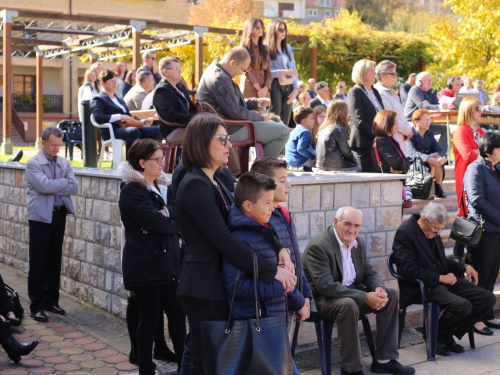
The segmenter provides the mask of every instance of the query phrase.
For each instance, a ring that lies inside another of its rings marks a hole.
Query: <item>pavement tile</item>
[[[71,339],[75,339],[84,337],[87,335],[84,332],[76,331],[74,332],[65,333],[63,336],[66,338]]]
[[[55,370],[64,372],[71,373],[74,371],[80,370],[81,368],[81,366],[77,364],[67,363],[63,363],[65,364],[58,364],[54,366],[54,368]]]
[[[48,357],[44,359],[45,363],[56,364],[61,364],[65,363],[70,362],[69,358],[60,356],[56,356],[52,357]]]
[[[33,333],[40,336],[50,336],[54,335],[55,331],[54,330],[45,328],[46,329],[35,331]]]
[[[41,367],[30,369],[30,373],[33,374],[39,375],[46,374],[51,374],[55,372],[56,371],[54,368],[45,366],[43,367]]]
[[[49,349],[50,345],[48,343],[40,342],[37,346],[35,350],[45,350]]]
[[[56,348],[64,348],[73,347],[73,343],[70,341],[60,341],[56,342],[52,342],[50,346]]]
[[[118,374],[118,370],[113,367],[103,367],[101,368],[95,369],[90,372],[94,375],[114,375]]]
[[[84,353],[84,349],[80,348],[77,348],[70,347],[66,348],[63,348],[59,349],[59,353],[71,355],[80,354]]]
[[[77,371],[75,372],[71,372],[71,375],[82,375],[91,374],[91,372],[83,371]]]
[[[102,358],[117,355],[118,353],[119,352],[113,349],[107,349],[103,350],[97,351],[93,353],[93,356],[97,358]]]
[[[138,366],[130,363],[128,362],[121,362],[116,365],[115,368],[121,371],[128,371],[137,370],[138,368]]]
[[[92,355],[86,354],[77,354],[69,356],[70,361],[76,361],[81,362],[94,360],[94,358]]]
[[[62,341],[64,340],[64,337],[55,335],[50,335],[48,336],[42,336],[40,337],[40,341],[46,342],[50,342],[52,343]]]
[[[106,356],[103,360],[107,363],[119,363],[124,362],[129,360],[129,357],[125,355],[112,355],[107,357]]]
[[[84,337],[82,338],[74,339],[73,342],[76,345],[83,345],[92,343],[96,342],[96,339],[91,337]]]
[[[62,327],[54,328],[54,332],[59,333],[65,333],[74,332],[78,330],[74,327],[68,326],[66,327]]]
[[[106,344],[98,342],[94,343],[87,344],[82,346],[83,349],[87,351],[98,351],[106,348],[107,346]]]
[[[62,322],[61,321],[61,319],[57,317],[52,314],[49,313],[47,314],[49,322],[48,320],[47,324]],[[65,324],[67,323],[62,323]]]
[[[85,361],[80,363],[81,367],[84,368],[93,369],[103,367],[105,366],[105,363],[103,361],[99,360],[88,360],[90,361]]]
[[[37,355],[35,356],[44,357],[53,357],[59,355],[59,352],[54,350],[36,350],[33,352]],[[24,356],[23,358],[25,358]]]
[[[45,324],[46,327],[51,328],[57,328],[64,327],[68,326],[68,324],[64,322],[58,321],[56,322],[49,322]]]
[[[19,333],[13,332],[13,336],[17,338],[18,339],[31,337],[33,336],[33,332],[28,331],[24,331]],[[52,333],[54,332],[49,332]]]
[[[5,363],[10,361],[10,360],[7,355],[3,355],[1,356],[0,357],[0,363]]]
[[[18,369],[11,369],[7,370],[3,370],[2,372],[2,375],[28,375],[28,372],[24,370]]]
[[[36,323],[34,324],[26,325],[24,326],[25,330],[32,331],[36,331],[45,330],[46,328],[46,326]]]
[[[42,360],[34,359],[25,359],[26,356],[23,356],[22,359],[22,363],[23,367],[39,367],[44,365],[44,363]]]

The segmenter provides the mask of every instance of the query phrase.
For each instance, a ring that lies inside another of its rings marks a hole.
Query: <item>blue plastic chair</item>
[[[432,302],[428,301],[424,284],[421,279],[407,279],[398,274],[394,267],[394,255],[392,252],[388,258],[387,263],[388,269],[392,276],[398,280],[398,284],[403,283],[418,283],[420,288],[423,308],[424,328],[424,339],[426,341],[427,361],[435,361],[437,345],[437,339],[439,316],[441,311],[440,306]],[[399,349],[403,330],[405,323],[406,312],[408,306],[400,306],[398,341],[398,347]],[[469,337],[470,347],[475,348],[474,332],[472,327],[468,333]],[[463,275],[457,275],[457,277],[463,277]]]
[[[65,158],[68,158],[68,148],[69,150],[69,160],[73,160],[73,149],[76,144],[82,150],[82,139],[77,140],[71,139],[70,132],[69,134],[68,128],[72,126],[80,126],[81,128],[81,123],[71,120],[64,120],[58,123],[57,127],[63,131],[63,140],[65,143]],[[80,157],[83,159],[83,150]]]
[[[305,322],[314,322],[318,345],[320,359],[321,371],[322,375],[331,375],[331,343],[333,327],[334,323],[332,321],[320,318],[317,312],[311,311],[311,315]],[[375,359],[375,347],[372,333],[368,317],[364,314],[360,314],[359,319],[362,323],[370,353],[373,359]],[[297,344],[300,322],[296,322],[291,348],[292,356],[293,358]]]

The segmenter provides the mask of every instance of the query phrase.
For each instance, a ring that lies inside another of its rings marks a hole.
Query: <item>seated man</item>
[[[365,244],[362,238],[357,236],[361,228],[362,212],[352,207],[343,207],[337,210],[334,225],[312,238],[302,256],[302,261],[305,275],[314,295],[319,316],[336,322],[340,349],[341,375],[353,374],[362,375],[361,350],[358,334],[358,314],[375,313],[377,325],[376,346],[376,357],[371,364],[371,373],[414,374],[415,370],[410,367],[405,367],[398,362],[398,297],[396,291],[386,287],[382,279],[373,268],[366,257]]]
[[[233,78],[241,74],[247,70],[251,60],[249,52],[244,47],[235,47],[228,51],[220,62],[213,62],[204,72],[200,80],[197,97],[198,102],[205,102],[213,106],[222,117],[231,120],[251,120],[254,124],[257,142],[262,143],[265,157],[278,157],[284,148],[290,133],[286,125],[274,122],[268,120],[268,115],[263,115],[252,110],[268,106],[270,102],[268,98],[253,98],[245,99],[238,86],[233,82]],[[239,141],[247,138],[247,130],[230,126],[228,128],[232,141]],[[242,129],[235,133],[237,129]]]
[[[417,74],[416,83],[409,91],[404,110],[404,114],[407,122],[412,123],[412,116],[414,111],[419,108],[423,108],[429,110],[449,109],[447,104],[439,104],[439,100],[436,92],[432,87],[432,79],[430,73],[424,71]],[[448,147],[447,132],[446,125],[436,124],[431,124],[430,127],[431,132],[435,135],[439,135],[440,137],[438,142],[442,149],[447,153]]]
[[[464,85],[460,88],[459,93],[470,94],[475,94],[476,92],[473,87],[473,82],[472,78],[468,77],[467,76],[464,80]]]
[[[451,75],[447,80],[447,84],[445,88],[438,93],[442,96],[452,97],[455,97],[459,93],[460,89],[462,86],[462,82],[460,77],[456,75]],[[454,105],[453,105],[452,109],[456,109],[458,108]]]
[[[324,81],[321,81],[315,84],[315,91],[317,95],[314,99],[309,102],[309,107],[312,108],[321,105],[326,108],[327,108],[330,101],[330,96],[329,87],[328,83]]]
[[[137,78],[136,83],[127,93],[123,99],[129,110],[133,111],[142,109],[142,103],[145,98],[154,88],[154,77],[150,72],[142,71],[137,74]]]
[[[127,151],[137,139],[149,138],[161,141],[162,138],[160,130],[157,126],[150,126],[154,120],[150,118],[139,120],[132,117],[123,99],[114,95],[117,87],[116,77],[113,71],[106,69],[99,74],[99,80],[102,91],[98,95],[94,96],[90,103],[91,111],[94,116],[95,120],[98,124],[112,123],[114,135],[116,139],[122,139],[126,141],[126,147]],[[99,129],[103,140],[110,139],[109,129]]]
[[[161,59],[159,63],[159,68],[163,78],[157,86],[154,92],[153,99],[153,104],[160,118],[167,122],[187,125],[192,118],[197,114],[196,107],[190,97],[190,92],[182,83],[181,68],[179,59],[175,56],[168,56]],[[177,127],[161,124],[160,128],[164,137]]]
[[[462,353],[465,349],[454,341],[453,336],[461,339],[476,322],[480,321],[482,316],[495,304],[496,299],[493,293],[477,286],[478,275],[472,266],[451,260],[446,258],[440,232],[446,225],[448,221],[448,214],[446,208],[438,203],[430,203],[422,209],[420,216],[415,214],[400,226],[395,235],[393,246],[393,250],[398,273],[405,278],[413,279],[417,278],[422,280],[427,290],[427,297],[429,301],[438,304],[444,311],[439,320],[438,333],[437,353],[444,356],[450,355],[451,352]],[[413,283],[400,283],[401,306],[406,306],[415,302],[421,301],[419,286]],[[454,276],[463,272],[467,274],[467,279]]]

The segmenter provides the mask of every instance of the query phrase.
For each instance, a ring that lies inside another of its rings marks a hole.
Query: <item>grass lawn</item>
[[[83,160],[79,159],[75,159],[71,161],[70,162],[71,166],[74,167],[79,167],[83,168]],[[111,161],[103,161],[102,165],[102,169],[111,169],[112,165]],[[10,159],[12,155],[0,155],[0,162],[6,162]],[[30,156],[24,155],[19,162],[21,163],[25,163],[29,160]],[[23,147],[20,149],[25,150],[38,150],[34,147],[29,146],[25,147]],[[19,149],[17,146],[16,150]]]

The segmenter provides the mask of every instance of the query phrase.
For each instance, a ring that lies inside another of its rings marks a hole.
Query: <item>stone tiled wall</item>
[[[116,171],[90,171],[76,168],[75,172],[79,187],[78,195],[72,197],[77,218],[68,215],[63,249],[61,289],[81,299],[124,318],[127,294],[122,285],[120,253],[121,243],[121,228],[118,205],[120,179]],[[291,177],[292,186],[287,206],[294,218],[300,246],[303,251],[310,238],[332,224],[337,208],[348,205],[358,207],[364,213],[361,234],[366,243],[368,255],[372,264],[381,275],[392,284],[385,264],[395,233],[401,222],[401,184],[394,176],[382,175],[335,175]],[[26,205],[25,173],[23,164],[11,163],[0,163],[0,261],[13,266],[23,272],[28,273],[28,251],[29,235]]]

